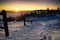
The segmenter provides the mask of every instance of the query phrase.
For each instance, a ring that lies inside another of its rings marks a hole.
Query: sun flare
[[[19,8],[15,8],[15,12],[17,12],[21,10]]]

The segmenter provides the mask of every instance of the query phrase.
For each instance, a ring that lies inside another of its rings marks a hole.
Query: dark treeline
[[[35,10],[33,11],[29,14],[25,14],[27,18],[28,17],[30,16],[31,17],[47,17],[52,16],[56,16],[57,14],[60,15],[60,10],[59,9],[57,10],[52,10],[46,9],[48,10]]]

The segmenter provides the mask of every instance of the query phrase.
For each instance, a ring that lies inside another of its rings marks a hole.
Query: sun
[[[21,10],[19,8],[15,8],[15,12],[17,12]]]

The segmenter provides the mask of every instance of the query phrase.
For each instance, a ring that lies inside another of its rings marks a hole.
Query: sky
[[[60,9],[60,0],[0,0],[0,10],[3,10],[4,9],[8,11],[14,10],[14,11],[27,10],[37,10],[50,8],[48,9],[56,9],[58,6]]]

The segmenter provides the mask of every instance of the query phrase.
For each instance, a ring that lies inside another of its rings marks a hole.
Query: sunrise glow
[[[17,1],[19,2],[15,1],[13,2],[1,3],[0,6],[0,10],[4,10],[3,9],[7,11],[15,11],[16,12],[26,10],[24,11],[29,10],[42,10],[40,9],[46,10],[47,8],[56,10],[58,6],[59,5],[52,4],[51,3],[49,4],[46,2],[35,2],[37,1],[33,2],[28,2],[30,1],[26,2],[22,1],[23,2]],[[59,7],[60,7],[60,6],[59,6]]]
[[[15,6],[11,5],[9,6],[1,6],[1,9],[0,10],[3,10],[4,9],[8,11],[17,11],[15,12],[26,10],[40,10],[41,9],[46,10],[48,7],[48,6],[44,5],[40,6],[41,5],[35,6],[37,5],[32,6],[34,5],[30,6],[28,5],[24,6],[22,5],[18,6],[20,5]],[[52,9],[56,10],[57,8],[57,6],[49,6],[49,10],[50,9]]]

